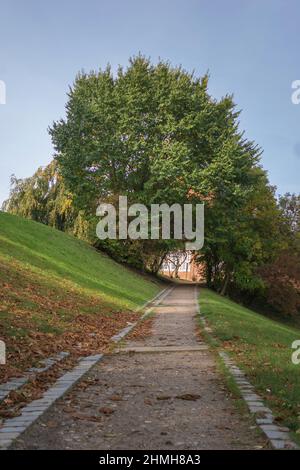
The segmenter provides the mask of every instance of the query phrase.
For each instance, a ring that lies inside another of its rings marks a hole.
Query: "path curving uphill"
[[[236,407],[217,370],[214,356],[200,339],[197,330],[197,304],[196,287],[192,285],[176,285],[153,310],[155,315],[151,334],[145,339],[137,341],[128,341],[111,355],[107,356],[89,372],[86,377],[52,407],[13,444],[14,449],[168,449],[249,449],[265,447],[266,441],[252,424],[247,414],[242,414]]]

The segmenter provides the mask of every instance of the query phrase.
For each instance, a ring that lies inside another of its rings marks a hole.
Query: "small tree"
[[[170,269],[170,277],[173,277],[173,272],[176,279],[177,278],[179,277],[178,273],[180,268],[186,261],[188,254],[188,252],[184,251],[174,251],[176,252],[171,252],[166,255],[165,259],[169,266],[173,266],[173,270]]]
[[[37,221],[54,227],[60,230],[73,232],[81,238],[85,238],[87,234],[87,222],[84,217],[83,213],[74,208],[72,194],[66,188],[62,177],[58,171],[56,161],[53,161],[44,168],[40,167],[31,178],[19,179],[12,175],[11,180],[11,187],[9,199],[3,203],[2,209],[11,213]]]

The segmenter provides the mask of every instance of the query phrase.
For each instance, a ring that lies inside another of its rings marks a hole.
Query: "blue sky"
[[[211,77],[208,91],[218,99],[226,93],[233,93],[238,107],[242,109],[241,128],[245,129],[247,137],[256,141],[264,150],[262,164],[268,171],[271,183],[277,186],[279,193],[299,191],[300,157],[300,106],[291,103],[291,81],[300,79],[299,42],[300,1],[294,0],[109,0],[54,0],[50,1],[22,0],[0,0],[0,79],[6,83],[7,95],[6,105],[0,105],[0,202],[8,196],[10,175],[14,173],[19,177],[29,176],[40,166],[50,162],[53,150],[46,128],[55,120],[63,116],[67,90],[79,70],[97,69],[110,62],[115,70],[118,64],[126,65],[129,57],[141,52],[156,61],[159,56],[202,76],[208,69]]]

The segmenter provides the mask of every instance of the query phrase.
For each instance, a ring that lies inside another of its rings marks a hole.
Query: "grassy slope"
[[[19,261],[27,268],[39,274],[47,277],[51,281],[63,281],[68,280],[88,294],[98,292],[104,300],[115,306],[133,308],[143,303],[157,292],[157,286],[153,283],[139,275],[116,263],[108,257],[100,254],[84,242],[78,240],[73,237],[43,225],[8,214],[1,212],[0,217],[0,254],[1,258]]]
[[[45,346],[49,337],[53,343],[52,349],[48,342],[48,351],[57,350],[58,345],[54,344],[58,336],[66,340],[63,346],[73,345],[79,340],[82,344],[84,334],[93,334],[94,330],[102,334],[103,342],[107,341],[107,336],[134,318],[135,314],[130,312],[154,296],[161,288],[159,284],[116,263],[108,257],[99,253],[86,243],[66,234],[38,223],[0,212],[0,336],[7,341],[9,352],[14,353],[13,359],[23,361],[22,356],[26,356],[28,360],[24,362],[23,366],[30,361],[26,347],[31,342],[43,356],[47,353]],[[95,340],[95,348],[102,344],[100,335]],[[21,343],[23,351],[17,351]]]
[[[207,289],[202,289],[200,295],[200,305],[201,311],[205,316],[212,327],[214,335],[223,348],[232,353],[235,361],[247,374],[252,382],[274,412],[280,422],[290,427],[293,431],[297,431],[300,427],[299,417],[300,413],[300,365],[294,365],[291,360],[292,349],[291,344],[296,339],[300,339],[300,330],[269,319],[218,295]]]

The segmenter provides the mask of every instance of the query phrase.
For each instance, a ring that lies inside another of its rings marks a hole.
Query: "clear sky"
[[[53,151],[47,128],[53,121],[63,116],[67,90],[79,70],[97,69],[110,62],[114,70],[120,64],[125,65],[131,55],[141,52],[156,61],[160,57],[203,76],[208,69],[211,75],[209,92],[218,99],[226,93],[233,93],[239,109],[242,109],[241,124],[248,138],[255,140],[264,150],[262,161],[264,167],[268,170],[271,183],[277,186],[279,193],[299,191],[300,157],[300,106],[291,103],[291,82],[300,78],[299,40],[300,0],[80,0],[0,0],[0,79],[6,83],[6,105],[0,105],[0,202],[8,196],[10,174],[15,173],[17,177],[29,176],[40,166],[50,162]]]

